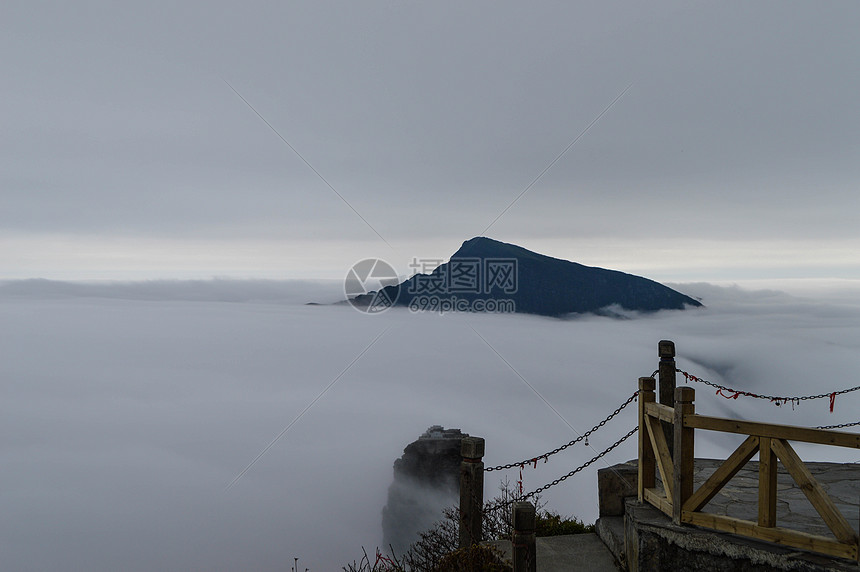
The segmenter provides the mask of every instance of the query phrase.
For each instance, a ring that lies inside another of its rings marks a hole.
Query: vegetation
[[[539,511],[536,515],[536,528],[535,532],[537,537],[590,533],[594,532],[594,525],[587,525],[575,518],[566,518],[553,511]]]
[[[342,569],[346,572],[459,572],[465,571],[496,572],[511,572],[512,568],[508,562],[503,560],[503,556],[497,549],[487,546],[474,545],[468,548],[454,550],[442,556],[428,567],[416,566],[414,562],[409,564],[410,559],[408,555],[404,560],[382,555],[378,550],[373,565],[365,550],[361,560],[348,565]],[[414,550],[410,549],[409,554]]]
[[[511,570],[510,564],[502,561],[500,552],[489,546],[475,546],[465,549],[459,549],[459,512],[457,507],[450,507],[442,510],[442,518],[430,528],[420,533],[417,541],[400,557],[393,554],[385,555],[378,551],[372,560],[365,551],[362,559],[343,567],[344,572],[457,572],[463,570],[479,570],[483,572],[501,572]],[[505,481],[500,486],[500,494],[485,505],[491,507],[503,504],[503,508],[485,511],[482,524],[484,539],[510,539],[512,531],[510,504],[522,498],[513,491],[509,482]],[[559,513],[544,509],[545,504],[536,497],[531,499],[536,507],[536,536],[550,536],[576,534],[593,532],[593,525],[586,525],[578,519],[563,517]]]
[[[470,547],[456,550],[443,557],[435,568],[433,572],[454,572],[469,571],[492,572],[511,572],[512,568],[510,564],[502,559],[502,555],[494,547],[474,545]]]

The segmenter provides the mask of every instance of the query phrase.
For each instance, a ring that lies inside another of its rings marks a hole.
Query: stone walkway
[[[536,538],[536,546],[537,558],[536,567],[538,572],[619,572],[619,568],[615,564],[612,554],[600,538],[594,533],[584,534]],[[502,551],[507,559],[511,558],[511,541],[495,541],[489,543]]]
[[[537,538],[537,571],[545,572],[588,570],[598,572],[614,572],[618,570],[612,553],[595,533],[569,536]],[[845,464],[806,462],[806,466],[855,530],[860,529],[860,464]],[[780,463],[777,478],[777,526],[831,538],[832,534],[802,491]],[[704,512],[728,516],[753,521],[757,521],[758,485],[758,462],[751,461],[733,477],[705,507]],[[816,562],[823,558],[810,555],[815,562],[808,562],[794,551],[765,543],[747,542],[736,536],[709,532],[729,543],[733,537],[739,543],[741,555],[750,549],[748,545],[754,544],[759,551],[772,545],[776,560],[791,561],[790,569],[799,562],[818,570]],[[695,488],[697,488],[722,464],[723,460],[711,459],[695,459]],[[498,541],[491,543],[510,556],[510,541]],[[636,461],[632,461],[615,467],[635,472]],[[604,520],[607,527],[611,520],[618,520],[620,527],[616,534],[624,534],[621,516]],[[825,569],[842,570],[846,562],[833,562],[832,568],[824,564]],[[679,527],[678,532],[691,532],[691,527]],[[780,565],[761,569],[783,569]]]
[[[597,524],[598,533],[618,560],[633,568],[651,569],[656,565],[681,570],[858,570],[857,563],[736,535],[685,525],[676,526],[663,513],[646,503],[638,503],[635,498],[636,460],[614,466],[610,472],[603,471],[600,499],[602,515]],[[805,461],[805,465],[856,532],[860,526],[860,463],[845,464]],[[777,526],[832,539],[832,533],[785,468],[779,462],[777,480]],[[758,461],[750,461],[736,474],[704,508],[703,512],[756,522],[758,517]],[[694,491],[724,462],[720,459],[697,459],[694,465]],[[614,510],[620,497],[627,497],[624,510],[618,513]],[[657,473],[658,488],[663,488]]]
[[[860,464],[843,464],[806,462],[806,466],[855,530],[860,526]],[[797,484],[780,463],[778,467],[777,486],[777,526],[828,537],[833,535]],[[757,520],[758,486],[758,462],[751,461],[705,506],[704,512],[755,521]],[[710,459],[696,459],[694,479],[696,489],[712,474],[723,461]]]

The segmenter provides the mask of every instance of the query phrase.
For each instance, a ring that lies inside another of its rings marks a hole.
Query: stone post
[[[676,377],[675,346],[673,342],[668,340],[661,340],[658,345],[658,354],[660,358],[658,370],[659,374],[659,390],[658,400],[660,404],[674,408],[674,397],[676,385]],[[670,456],[673,455],[674,447],[674,441],[672,429],[672,424],[666,422],[662,422],[669,450]]]
[[[483,478],[484,465],[482,459],[485,449],[485,442],[483,438],[475,437],[464,437],[461,442],[460,494],[459,529],[459,548],[467,548],[482,541]]]
[[[513,572],[536,572],[536,541],[535,537],[536,509],[532,503],[525,501],[520,501],[513,504],[512,513],[512,524],[513,528],[512,539],[512,550]]]

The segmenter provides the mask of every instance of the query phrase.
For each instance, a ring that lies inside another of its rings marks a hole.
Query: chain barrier
[[[704,384],[716,389],[716,394],[729,399],[736,399],[741,396],[749,397],[771,401],[777,406],[784,405],[790,403],[794,409],[801,401],[829,398],[830,404],[830,412],[833,412],[836,396],[860,390],[860,385],[854,387],[831,392],[813,395],[797,396],[775,396],[763,394],[758,394],[743,390],[739,390],[718,384],[698,377],[680,369],[675,370],[685,377],[686,382],[695,382]],[[652,374],[654,378],[658,375],[659,369]]]
[[[817,426],[816,429],[836,429],[856,426],[860,426],[860,421],[855,422],[834,425],[822,426]]]
[[[530,498],[560,483],[589,466],[617,447],[638,431],[639,427],[637,426],[600,453],[579,467],[563,476],[558,478],[551,482],[525,495],[522,500]]]
[[[527,500],[556,485],[564,481],[588,467],[620,445],[639,430],[638,425],[614,443],[591,459],[570,472],[535,490],[524,495],[514,498],[492,505],[485,505],[484,513],[502,509],[510,506],[515,502]]]
[[[549,457],[558,453],[584,440],[586,445],[588,445],[588,437],[601,428],[608,422],[616,416],[625,408],[637,398],[638,394],[637,390],[623,403],[605,418],[585,433],[564,445],[538,456],[521,461],[492,467],[485,468],[483,472],[489,472],[508,469],[516,467],[524,468],[527,465],[533,465],[535,469],[539,460],[543,460],[545,464]]]

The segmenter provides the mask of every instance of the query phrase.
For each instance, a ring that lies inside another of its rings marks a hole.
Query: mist
[[[860,366],[860,287],[842,283],[838,289],[808,287],[801,293],[705,284],[676,284],[672,287],[703,300],[704,309],[629,316],[629,320],[586,315],[564,320],[519,315],[415,314],[399,308],[377,315],[364,315],[344,305],[307,306],[306,302],[332,302],[340,296],[333,282],[219,281],[79,284],[22,281],[0,284],[0,376],[5,396],[0,404],[1,486],[0,565],[4,570],[285,570],[299,557],[299,569],[336,570],[382,543],[381,514],[392,477],[392,465],[407,444],[432,424],[454,427],[486,439],[486,466],[531,458],[565,443],[592,427],[635,392],[637,379],[656,370],[658,340],[676,342],[679,369],[739,389],[788,396],[824,393],[857,385]],[[860,392],[837,396],[832,414],[827,400],[804,401],[794,408],[748,398],[726,399],[697,384],[697,412],[799,425],[827,425],[860,420]],[[542,495],[549,508],[591,523],[597,516],[596,469],[637,457],[634,437],[601,461]],[[633,405],[582,445],[576,446],[523,473],[525,491],[534,490],[588,460],[636,425]],[[696,445],[699,458],[724,456],[740,439],[698,432]],[[816,446],[797,448],[804,459],[858,462],[857,451]],[[486,476],[485,493],[493,495],[504,472]]]

